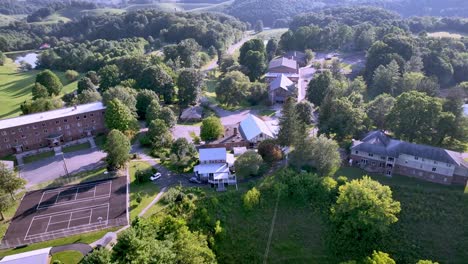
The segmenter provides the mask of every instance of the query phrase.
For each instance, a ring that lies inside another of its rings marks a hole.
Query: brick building
[[[381,131],[372,131],[361,140],[354,141],[351,150],[351,159],[352,165],[361,167],[363,169],[370,172],[381,173],[391,177],[394,173],[406,176],[418,178],[429,181],[444,184],[466,184],[468,180],[468,163],[463,160],[461,153],[435,147],[411,143],[398,140],[391,138]]]
[[[50,147],[57,146],[63,143],[98,134],[106,131],[104,120],[105,107],[101,102],[97,102],[73,107],[65,108],[7,119],[0,120],[0,155],[3,156],[15,153],[19,153],[44,147]]]

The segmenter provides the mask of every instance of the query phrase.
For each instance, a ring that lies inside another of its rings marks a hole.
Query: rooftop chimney
[[[235,127],[234,130],[234,135],[235,137],[238,133],[238,128]]]

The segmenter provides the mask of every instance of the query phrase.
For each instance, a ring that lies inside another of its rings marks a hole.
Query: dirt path
[[[161,190],[151,203],[139,213],[138,217],[142,217],[147,211],[161,199],[162,195],[166,192],[167,188],[168,187],[165,187],[161,189]]]
[[[265,252],[264,259],[263,263],[266,264],[268,259],[269,252],[271,244],[272,237],[276,220],[278,208],[279,201],[280,199],[280,195],[281,191],[278,191],[278,195],[276,201],[274,213],[272,220],[272,223],[270,229],[267,245]]]

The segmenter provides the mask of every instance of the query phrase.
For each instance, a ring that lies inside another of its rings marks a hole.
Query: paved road
[[[65,245],[53,247],[50,252],[52,254],[58,253],[59,252],[68,251],[72,250],[81,252],[84,256],[91,252],[93,249],[90,245],[82,243],[77,243],[73,244]]]
[[[62,176],[66,175],[64,161],[65,161],[69,174],[75,174],[79,172],[85,171],[100,167],[104,164],[102,160],[107,156],[103,151],[96,149],[89,149],[71,153],[66,153],[62,156],[56,156],[35,162],[23,165],[20,170],[20,176],[27,180],[26,188],[29,188],[40,183],[54,180]]]

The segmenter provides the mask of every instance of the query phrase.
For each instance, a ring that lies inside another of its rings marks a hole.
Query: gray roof
[[[249,114],[247,118],[240,122],[240,127],[247,141],[248,140],[249,141],[261,134],[263,133],[264,134],[271,138],[274,138],[276,133],[275,128],[273,128],[270,124],[255,116],[251,114]]]
[[[25,252],[23,253],[7,256],[3,258],[0,262],[0,263],[5,264],[45,264],[49,263],[49,258],[51,247],[47,248],[45,248],[37,250]]]
[[[283,74],[282,74],[279,76],[270,83],[269,88],[270,91],[273,91],[281,88],[287,91],[291,91],[291,89],[294,85],[294,83],[287,77]]]
[[[63,108],[49,111],[45,112],[31,114],[7,119],[0,120],[0,129],[20,126],[29,124],[51,120],[58,118],[77,115],[77,114],[81,114],[100,110],[104,110],[106,108],[102,102],[94,102],[96,103],[85,104],[74,107]]]
[[[277,68],[280,67],[284,67],[282,66],[296,70],[298,69],[298,65],[296,61],[284,57],[280,57],[282,58],[274,59],[269,63],[269,69]]]
[[[436,147],[411,143],[391,138],[382,131],[371,131],[361,141],[354,141],[352,149],[354,151],[362,151],[384,156],[397,157],[401,154],[405,154],[437,161],[458,165],[464,164],[461,153],[456,152]]]

